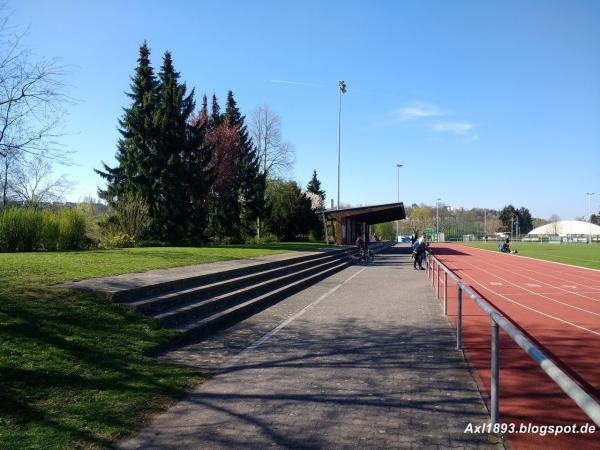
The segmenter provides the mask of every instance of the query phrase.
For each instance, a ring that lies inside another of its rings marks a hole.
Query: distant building
[[[576,240],[588,238],[591,233],[593,240],[598,240],[600,236],[600,226],[587,222],[574,220],[566,220],[564,221],[560,221],[552,222],[536,228],[527,234],[528,237],[549,236],[557,236]]]

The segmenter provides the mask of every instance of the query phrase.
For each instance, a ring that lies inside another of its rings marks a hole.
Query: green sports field
[[[511,249],[518,250],[518,255],[567,264],[595,269],[600,269],[600,244],[549,244],[512,242]],[[497,251],[496,243],[470,242],[462,242],[467,246]]]

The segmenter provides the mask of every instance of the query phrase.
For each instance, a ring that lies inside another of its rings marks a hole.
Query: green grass
[[[105,448],[134,429],[150,414],[161,410],[190,387],[206,378],[207,374],[195,373],[188,368],[158,362],[147,355],[160,346],[167,345],[176,335],[174,331],[163,329],[154,321],[120,307],[90,293],[62,291],[48,286],[64,281],[154,269],[318,248],[323,244],[293,244],[256,246],[236,246],[197,248],[143,248],[81,252],[28,253],[0,254],[0,448]]]
[[[87,251],[56,252],[0,253],[0,279],[3,286],[22,287],[56,284],[64,281],[107,276],[131,272],[139,272],[153,269],[166,268],[228,260],[241,259],[300,250],[312,250],[324,247],[324,244],[314,243],[276,243],[259,246],[230,246],[191,248],[183,247],[134,248],[126,249]]]
[[[596,244],[549,244],[512,242],[511,249],[517,249],[519,255],[524,256],[567,264],[595,269],[600,269],[600,245]],[[497,251],[496,243],[468,242],[462,242],[467,246],[492,250]]]

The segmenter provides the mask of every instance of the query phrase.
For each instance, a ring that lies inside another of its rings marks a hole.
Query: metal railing
[[[457,285],[456,349],[462,349],[462,303],[463,291],[490,317],[491,333],[491,368],[490,413],[492,425],[499,423],[499,359],[500,351],[499,328],[503,329],[529,356],[585,413],[596,425],[600,426],[600,405],[549,358],[499,312],[494,309],[488,302],[480,297],[468,287],[449,269],[429,252],[426,259],[427,276],[431,279],[436,292],[436,299],[440,299],[440,269],[444,271],[443,306],[444,314],[448,315],[448,293],[447,284],[449,276]]]

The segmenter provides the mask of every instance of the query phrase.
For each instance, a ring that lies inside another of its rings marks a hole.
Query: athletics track
[[[600,271],[565,265],[457,245],[437,244],[432,247],[433,255],[467,285],[511,321],[597,401],[600,396]],[[551,425],[594,424],[579,408],[529,357],[514,341],[501,330],[500,337],[500,423],[514,423],[518,430],[519,424]],[[488,398],[490,387],[490,319],[468,296],[463,295],[463,348],[484,398]],[[593,434],[563,434],[556,436],[540,436],[532,433],[506,435],[509,448],[528,449],[600,449],[600,431]],[[455,328],[457,291],[454,282],[448,277],[448,316]],[[440,271],[440,302],[443,295],[443,271]]]

